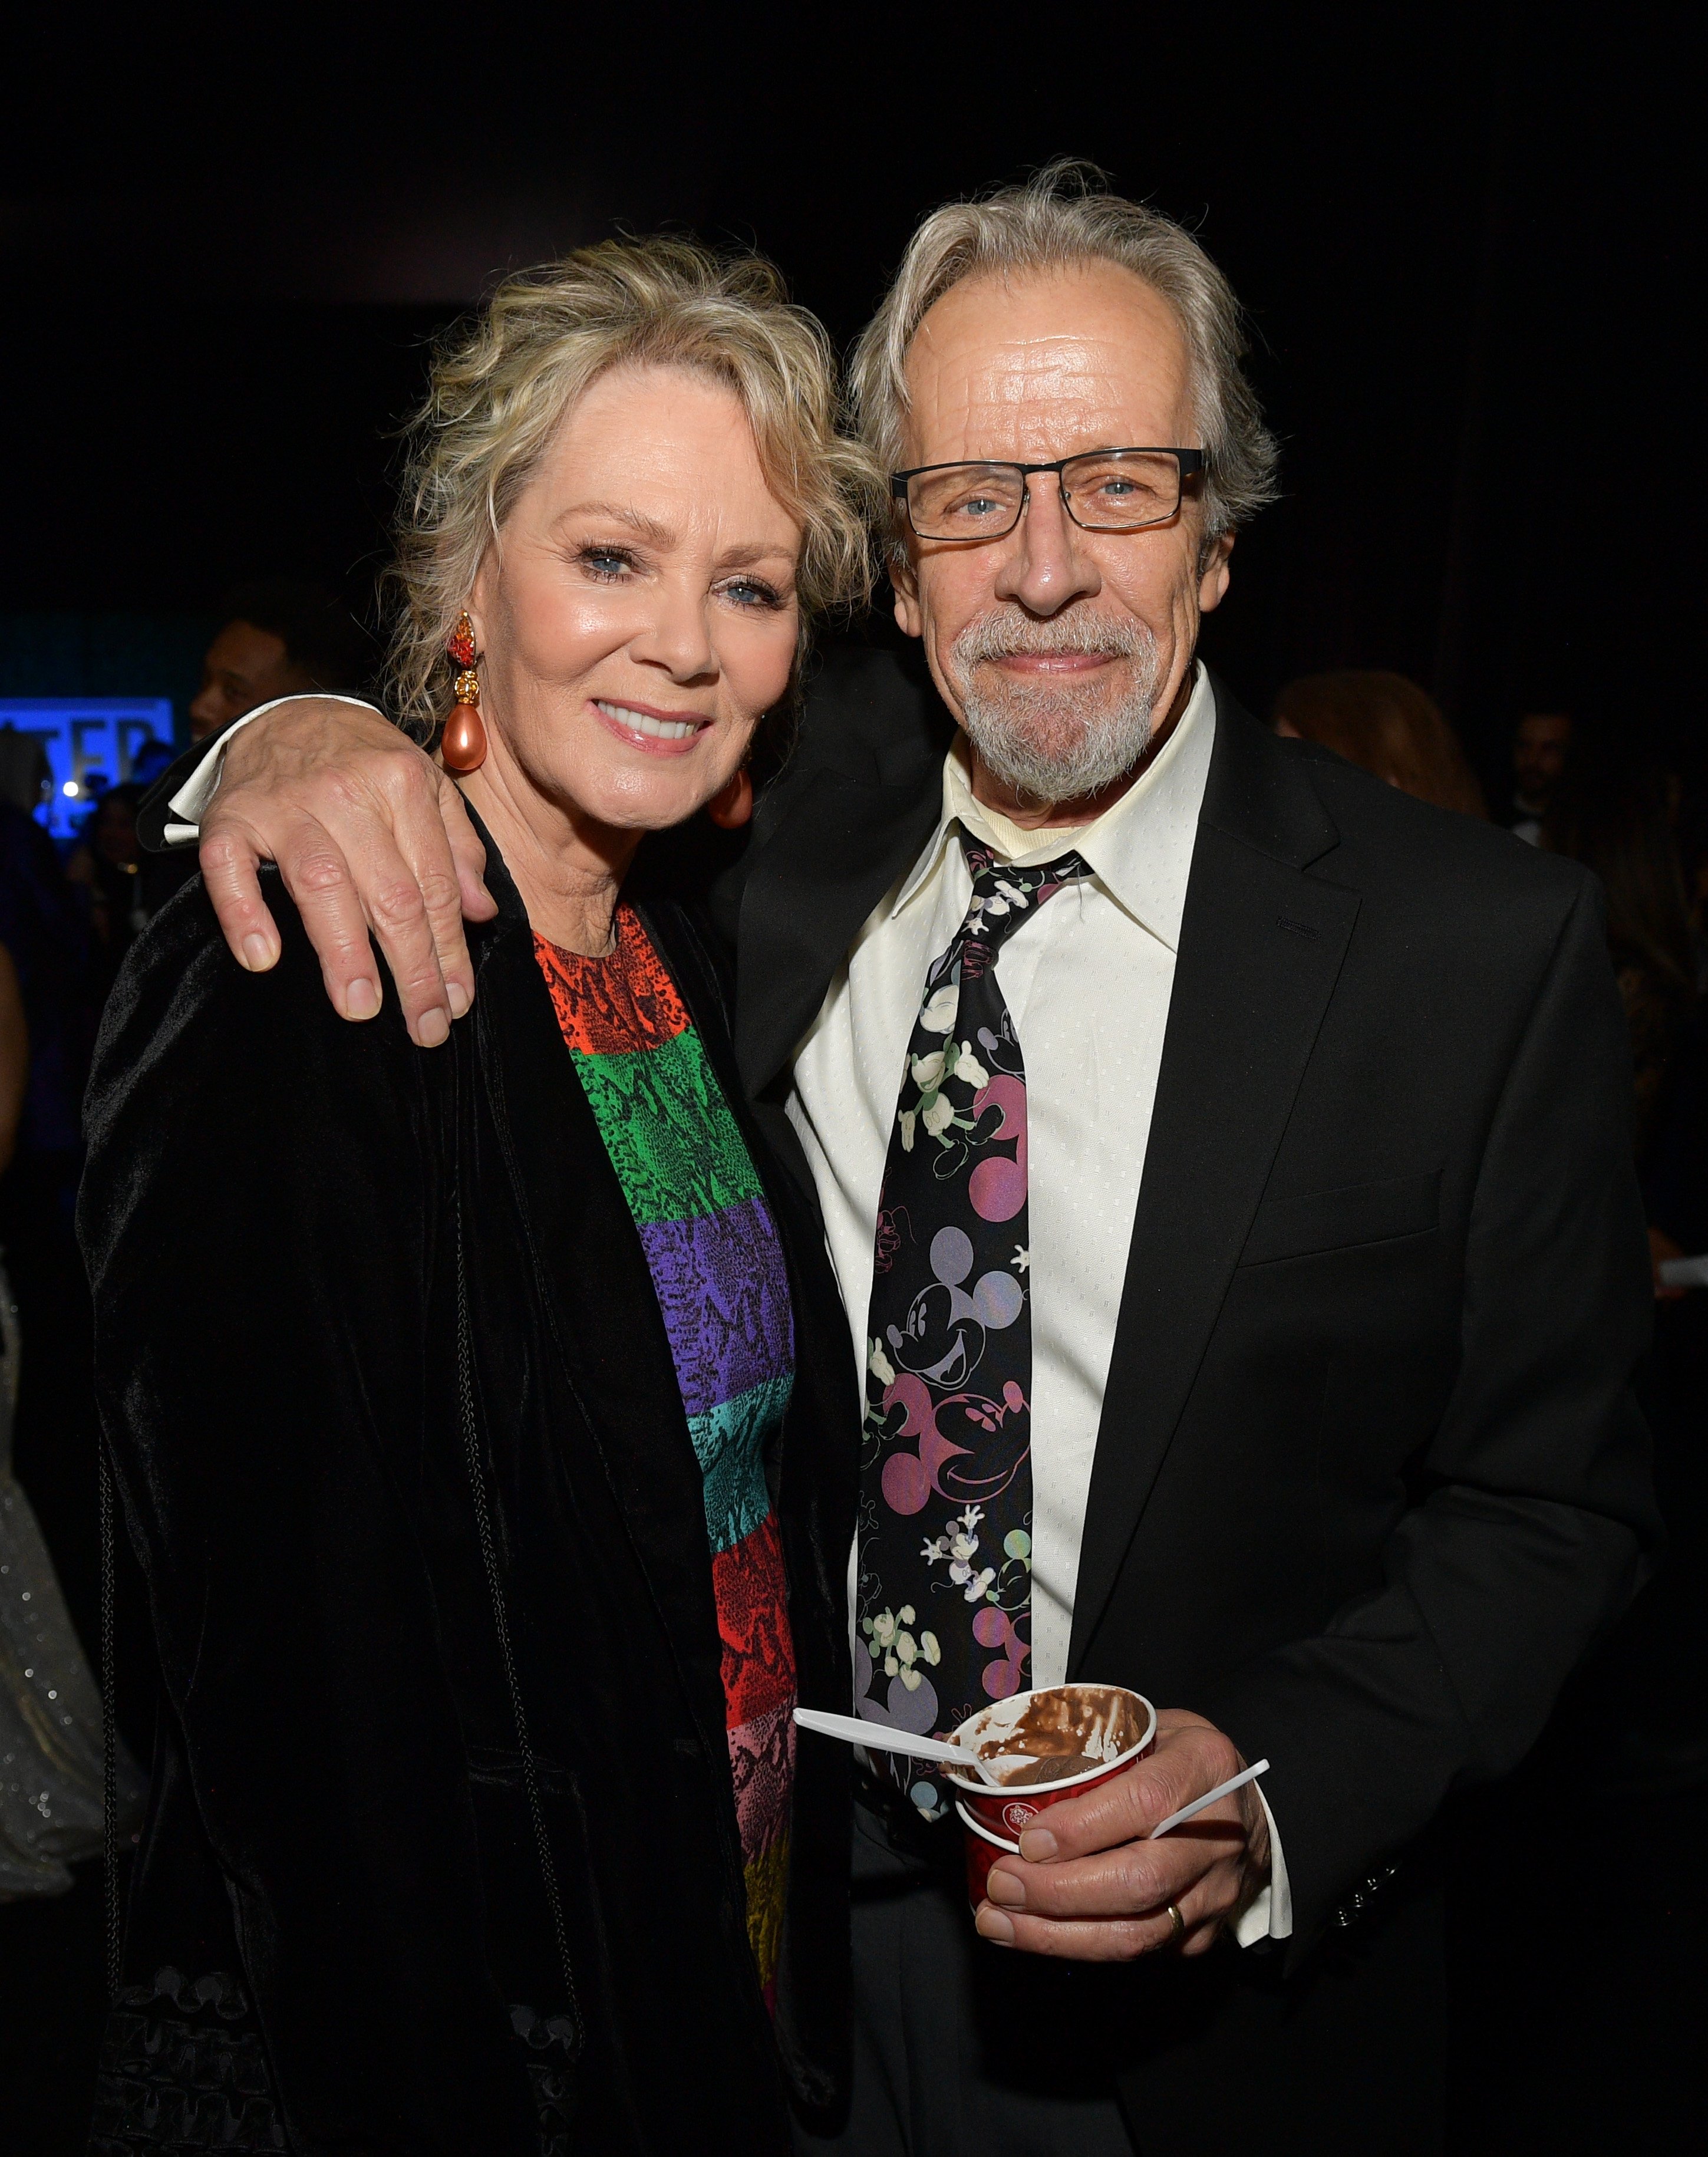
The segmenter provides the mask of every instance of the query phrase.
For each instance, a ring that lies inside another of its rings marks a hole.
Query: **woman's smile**
[[[701,734],[713,723],[709,715],[693,712],[669,712],[647,705],[597,698],[589,700],[608,728],[620,739],[648,754],[668,755],[685,754]]]

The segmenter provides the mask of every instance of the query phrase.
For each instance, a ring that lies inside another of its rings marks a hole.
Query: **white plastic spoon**
[[[1151,1832],[1151,1840],[1162,1835],[1191,1819],[1222,1798],[1253,1779],[1268,1768],[1270,1763],[1264,1758],[1206,1792],[1189,1804],[1165,1818]]]
[[[989,1786],[1005,1787],[974,1752],[954,1744],[867,1720],[797,1707],[793,1712],[796,1723],[808,1730],[873,1749],[950,1764],[965,1772],[969,1768]]]

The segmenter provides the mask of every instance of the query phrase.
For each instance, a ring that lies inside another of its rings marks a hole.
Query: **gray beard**
[[[1071,614],[1053,622],[1021,622],[1011,617],[990,616],[968,625],[950,649],[950,672],[959,693],[965,728],[980,759],[995,779],[1025,801],[1045,806],[1094,797],[1130,773],[1150,745],[1162,672],[1155,636],[1131,618],[1116,621]],[[992,687],[980,686],[980,665],[1011,654],[1087,651],[1125,657],[1131,662],[1129,687],[1113,701],[1105,687],[1019,684],[998,676]]]

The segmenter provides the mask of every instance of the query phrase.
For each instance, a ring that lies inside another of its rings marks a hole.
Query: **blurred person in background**
[[[141,851],[137,836],[137,811],[142,789],[134,782],[102,791],[83,826],[83,836],[66,864],[67,881],[87,893],[91,926],[100,957],[100,1001],[135,938],[149,919],[141,886]]]
[[[1583,863],[1600,878],[1607,900],[1608,941],[1630,1029],[1635,1085],[1635,1145],[1656,1261],[1708,1250],[1708,1094],[1703,1084],[1703,1022],[1690,906],[1675,825],[1678,786],[1659,765],[1622,749],[1616,741],[1597,739],[1577,763],[1556,795],[1542,829],[1542,846]]]
[[[1688,908],[1695,981],[1699,991],[1708,994],[1708,784],[1698,758],[1689,760],[1682,777],[1680,802],[1675,826]]]
[[[224,610],[227,617],[204,656],[201,687],[188,708],[193,740],[203,740],[234,719],[280,697],[315,690],[332,693],[358,688],[372,672],[373,653],[366,635],[345,606],[323,586],[275,578],[247,584],[229,595]]]
[[[9,721],[0,728],[0,802],[8,803],[26,815],[32,815],[49,795],[52,785],[51,767],[39,737],[19,732]]]
[[[1639,1373],[1639,1393],[1655,1439],[1657,1492],[1669,1536],[1660,1571],[1575,1686],[1567,1705],[1567,1732],[1592,1731],[1603,1767],[1597,1783],[1617,1792],[1661,1796],[1708,1784],[1708,1289],[1664,1284],[1659,1269],[1664,1261],[1708,1252],[1708,1033],[1677,826],[1681,789],[1676,777],[1617,733],[1598,731],[1581,742],[1550,804],[1540,843],[1591,868],[1606,893],[1608,941],[1629,1026],[1634,1080],[1633,1141],[1655,1270],[1656,1329],[1654,1349]]]
[[[30,1347],[14,1419],[16,1450],[85,1634],[94,1620],[95,1593],[93,1402],[89,1372],[88,1298],[73,1234],[73,1208],[82,1159],[80,1106],[98,1015],[87,911],[67,882],[57,848],[33,812],[41,800],[48,762],[39,741],[0,729],[0,940],[18,994],[13,1041],[28,1041],[28,1058],[15,1046],[7,1068],[22,1084],[8,1170],[0,1180],[0,1236]],[[8,1406],[8,1449],[15,1437]]]
[[[224,620],[204,654],[200,688],[187,708],[191,737],[197,743],[278,698],[312,690],[332,695],[358,690],[373,672],[374,656],[370,640],[350,611],[331,591],[316,584],[278,578],[251,581],[234,589],[225,600]],[[141,858],[133,905],[143,919],[152,919],[197,871],[193,856],[150,853]]]
[[[8,950],[0,943],[0,1176],[11,1166],[23,1109],[28,1066],[28,1027],[16,969]]]
[[[170,767],[176,754],[172,745],[152,737],[139,745],[132,757],[130,784],[145,791]]]
[[[1508,827],[1527,843],[1538,844],[1544,819],[1567,766],[1572,743],[1573,721],[1568,713],[1557,710],[1527,713],[1520,718],[1514,737],[1511,759],[1513,783],[1512,811]]]
[[[14,1245],[48,1229],[48,1216],[55,1217],[64,1256],[70,1257],[70,1202],[80,1158],[79,1108],[96,1017],[89,999],[89,934],[86,916],[69,887],[56,847],[34,815],[52,779],[40,740],[0,728],[0,937],[15,967],[32,1048],[15,1161],[0,1208],[0,1240]],[[23,1226],[23,1214],[31,1215],[33,1228]]]
[[[102,1842],[102,1742],[100,1700],[35,1516],[13,1473],[13,1441],[22,1354],[22,1328],[6,1266],[0,1263],[0,1902],[62,1893],[72,1885],[71,1863],[97,1855]],[[29,1035],[18,970],[6,945],[0,942],[0,1178],[11,1166],[24,1115],[29,1064]],[[143,1781],[122,1751],[117,1761],[119,1825],[127,1832],[140,1817]]]
[[[1284,687],[1273,706],[1273,726],[1278,735],[1316,742],[1411,795],[1440,806],[1483,818],[1488,813],[1482,792],[1454,734],[1433,699],[1418,686],[1398,673],[1382,670],[1340,669],[1298,678]]]

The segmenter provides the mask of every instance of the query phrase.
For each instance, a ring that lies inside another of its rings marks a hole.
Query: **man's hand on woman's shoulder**
[[[376,1015],[383,996],[368,936],[371,929],[393,976],[412,1037],[421,1047],[438,1046],[471,1003],[475,982],[461,919],[488,920],[496,909],[481,880],[486,854],[454,781],[380,714],[327,698],[296,698],[236,733],[226,749],[224,776],[200,822],[199,866],[228,945],[246,969],[265,971],[278,961],[280,938],[258,882],[261,862],[275,862],[318,954],[328,996],[341,1015],[356,1021]]]

